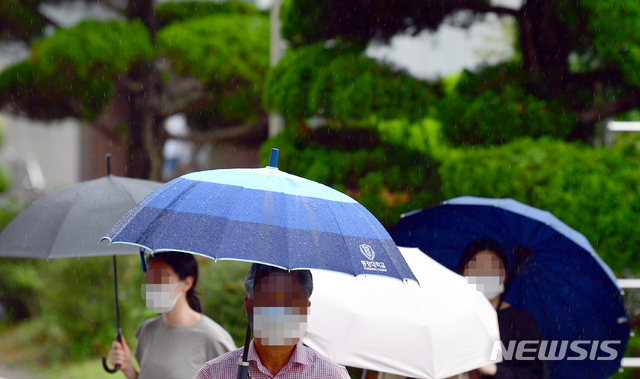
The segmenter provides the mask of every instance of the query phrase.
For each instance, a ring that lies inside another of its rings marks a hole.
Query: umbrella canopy
[[[382,275],[404,280],[415,278],[387,231],[369,211],[349,196],[319,183],[282,172],[276,168],[277,156],[268,167],[259,169],[225,169],[205,171],[188,174],[173,180],[154,191],[117,223],[105,238],[114,243],[132,244],[156,252],[173,250],[197,254],[216,259],[226,259],[255,262],[287,269],[320,269],[341,272],[353,275]]]
[[[0,234],[0,257],[29,258],[49,259],[54,258],[98,256],[134,254],[139,250],[124,246],[110,247],[105,243],[97,243],[107,230],[143,198],[162,184],[158,182],[107,175],[101,178],[72,185],[52,192],[40,198],[14,218]]]
[[[313,271],[314,285],[307,331],[302,342],[340,364],[415,378],[444,378],[475,369],[493,362],[489,360],[493,342],[500,339],[496,312],[484,295],[473,288],[460,276],[450,271],[417,249],[400,247],[401,252],[421,285],[412,282],[402,283],[376,277],[354,278],[329,272]]]
[[[622,296],[613,273],[597,254],[585,236],[565,224],[550,213],[534,208],[511,199],[495,199],[471,197],[459,197],[430,208],[406,214],[390,232],[399,245],[417,247],[448,268],[455,269],[466,246],[474,240],[488,238],[498,242],[507,255],[507,274],[511,277],[503,300],[528,312],[538,321],[544,339],[555,341],[620,341],[609,346],[618,353],[614,360],[571,360],[565,359],[549,361],[551,378],[606,378],[618,369],[630,332]],[[524,247],[531,255],[524,257],[518,256],[516,247]],[[609,357],[606,352],[600,356]]]

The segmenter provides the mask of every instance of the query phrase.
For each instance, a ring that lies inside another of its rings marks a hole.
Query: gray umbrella
[[[163,183],[108,175],[102,178],[79,183],[52,192],[44,196],[22,211],[0,234],[0,256],[5,257],[49,259],[53,258],[119,255],[137,253],[138,247],[117,245],[110,246],[105,242],[98,244],[99,239],[132,208],[147,195]]]
[[[119,310],[117,292],[116,255],[135,254],[139,252],[138,247],[123,245],[111,245],[98,242],[125,214],[146,196],[163,183],[153,181],[120,177],[111,175],[109,155],[107,157],[107,167],[108,175],[102,178],[83,182],[54,191],[44,196],[25,209],[9,223],[0,234],[0,257],[49,259],[53,258],[76,257],[113,256],[116,315],[117,339],[120,340]],[[117,372],[118,366],[113,370],[107,368],[103,356],[103,364],[108,372]]]

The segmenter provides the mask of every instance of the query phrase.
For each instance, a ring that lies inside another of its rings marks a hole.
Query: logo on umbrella
[[[365,260],[359,261],[363,264],[363,269],[373,271],[386,272],[387,270],[384,262],[375,262],[373,261],[375,257],[375,253],[373,249],[370,245],[365,244],[361,244],[359,246],[361,253],[370,261],[363,261]]]
[[[366,244],[360,244],[359,247],[362,254],[367,258],[372,261],[375,257],[375,253],[371,246]]]

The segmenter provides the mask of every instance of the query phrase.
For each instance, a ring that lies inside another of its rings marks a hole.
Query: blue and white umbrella
[[[217,260],[235,260],[259,263],[291,270],[316,269],[340,272],[352,275],[371,275],[386,276],[402,280],[417,280],[387,231],[369,211],[349,196],[321,184],[280,171],[277,167],[278,150],[273,148],[269,166],[259,169],[226,169],[205,171],[188,174],[168,182],[146,197],[116,224],[104,238],[113,243],[132,244],[155,252],[178,251],[201,255]],[[248,326],[242,362],[239,366],[238,378],[248,378],[247,360],[250,331]]]
[[[235,260],[259,263],[292,270],[303,269],[321,269],[355,275],[382,275],[404,280],[417,280],[385,228],[367,209],[347,195],[321,184],[280,171],[277,167],[277,149],[273,150],[269,167],[257,169],[222,169],[191,173],[168,182],[146,197],[114,226],[104,238],[111,242],[136,245],[154,252],[179,251],[201,255],[217,260]]]

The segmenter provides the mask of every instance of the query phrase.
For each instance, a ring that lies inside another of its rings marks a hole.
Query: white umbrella
[[[464,278],[441,265],[416,248],[399,248],[420,284],[385,280],[374,276],[354,277],[313,269],[314,285],[307,331],[301,342],[340,364],[415,378],[434,379],[443,378],[469,371],[493,362],[489,360],[493,341],[499,341],[499,330],[496,312],[484,295],[469,285]]]

